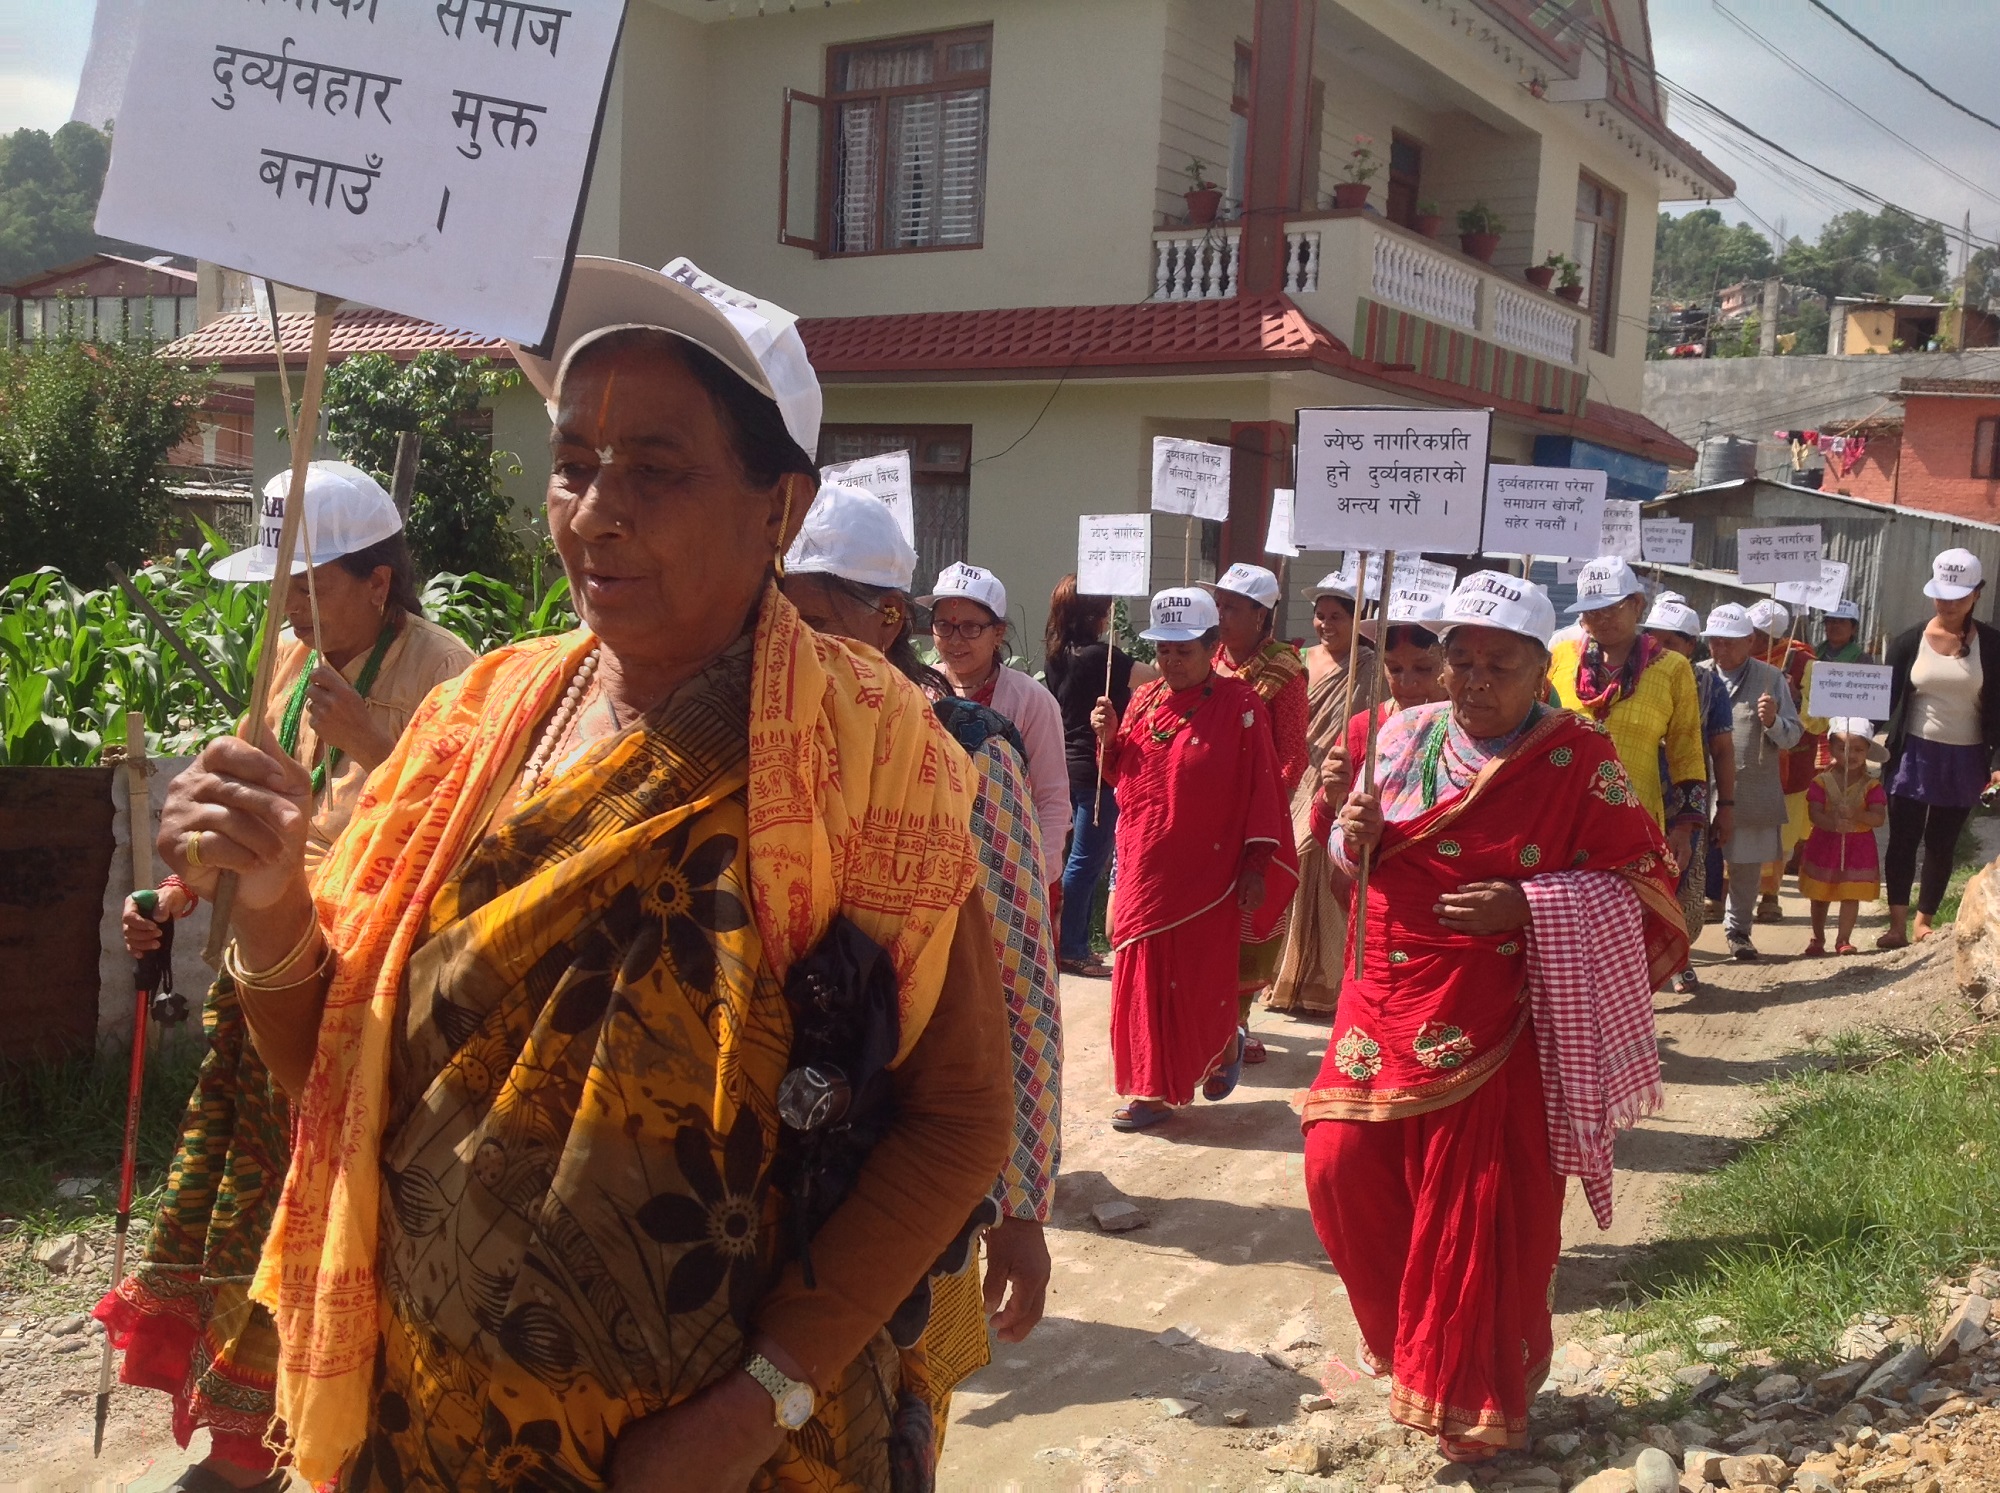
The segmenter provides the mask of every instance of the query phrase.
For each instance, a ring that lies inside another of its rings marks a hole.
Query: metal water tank
[[[1732,435],[1721,435],[1703,440],[1698,449],[1696,472],[1696,486],[1753,478],[1757,475],[1757,444],[1755,440]]]

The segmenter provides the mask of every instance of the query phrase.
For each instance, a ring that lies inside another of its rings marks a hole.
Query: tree
[[[110,137],[85,124],[72,121],[51,134],[24,127],[0,139],[0,283],[10,283],[102,251],[142,257],[150,251],[99,236],[92,226],[110,155]]]
[[[0,578],[54,565],[82,586],[101,584],[107,560],[136,569],[158,541],[168,498],[160,464],[192,426],[206,384],[203,375],[156,357],[148,344],[98,346],[67,339],[49,339],[0,353]]]
[[[499,488],[490,435],[477,418],[483,401],[519,384],[519,373],[497,369],[486,358],[467,363],[448,353],[431,350],[400,366],[385,353],[350,357],[329,370],[323,399],[329,437],[345,458],[389,485],[400,433],[420,432],[423,442],[407,529],[421,578],[434,573],[476,573],[507,581],[522,581],[526,556],[521,540],[509,526],[510,502]]]
[[[1942,294],[1946,285],[1947,244],[1941,227],[1921,222],[1899,209],[1889,206],[1876,215],[1854,209],[1836,216],[1823,227],[1815,245],[1794,237],[1780,261],[1780,271],[1786,280],[1811,287],[1827,296],[1879,296],[1888,300],[1907,294]]]
[[[1719,210],[1702,208],[1678,217],[1666,212],[1659,213],[1656,230],[1655,294],[1671,300],[1707,303],[1719,288],[1745,280],[1761,280],[1773,274],[1773,254],[1770,242],[1746,221],[1727,228]]]

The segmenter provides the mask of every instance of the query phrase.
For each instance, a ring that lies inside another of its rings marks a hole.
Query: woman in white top
[[[1876,940],[1879,949],[1907,946],[1909,901],[1919,847],[1924,853],[1915,938],[1926,939],[1949,882],[1956,842],[1981,793],[2000,779],[1994,768],[1994,748],[2000,745],[2000,689],[1986,688],[1985,670],[2000,669],[2000,631],[1972,618],[1984,586],[1981,561],[1969,551],[1954,548],[1937,556],[1924,593],[1935,601],[1934,617],[1896,637],[1888,649],[1892,694],[1887,740],[1889,755],[1884,777],[1890,804],[1885,876],[1891,926]]]
[[[1015,724],[1026,748],[1029,788],[1040,833],[1042,869],[1054,894],[1060,886],[1059,874],[1072,815],[1061,709],[1053,694],[1034,678],[1003,663],[1008,629],[1006,591],[997,576],[979,567],[958,562],[940,572],[933,593],[916,599],[932,609],[932,632],[942,670],[958,696],[989,707]]]

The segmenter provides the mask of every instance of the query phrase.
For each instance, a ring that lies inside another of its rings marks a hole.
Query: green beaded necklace
[[[316,649],[308,657],[288,699],[279,730],[279,746],[289,756],[295,756],[302,718],[312,675],[321,658]],[[393,619],[386,620],[356,682],[356,688],[362,699],[367,699],[386,653],[398,633]],[[330,750],[325,760],[312,770],[311,789],[315,797],[323,791],[331,770],[336,765],[341,753],[336,748]]]

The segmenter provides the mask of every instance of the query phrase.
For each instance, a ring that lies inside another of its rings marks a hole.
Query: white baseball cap
[[[1151,626],[1139,636],[1155,642],[1181,642],[1198,641],[1220,624],[1213,597],[1206,590],[1196,586],[1164,590],[1152,598],[1150,609]]]
[[[553,409],[565,373],[578,351],[607,334],[628,329],[661,330],[703,348],[777,405],[787,430],[809,458],[816,454],[823,407],[821,388],[796,327],[796,315],[710,277],[684,257],[657,271],[625,260],[579,255],[573,261],[562,312],[548,357],[536,355],[516,345],[513,349],[520,368]]]
[[[1555,611],[1546,591],[1536,583],[1498,571],[1480,570],[1465,576],[1445,601],[1438,630],[1445,635],[1460,626],[1478,626],[1515,633],[1547,646],[1555,629]]]
[[[999,620],[1007,616],[1007,597],[1004,585],[993,573],[980,567],[961,562],[946,567],[938,576],[932,593],[915,599],[920,605],[931,606],[946,599],[961,598],[981,604]]]
[[[871,493],[838,483],[823,483],[784,562],[787,575],[827,574],[866,585],[907,592],[912,584],[917,557],[889,506]]]
[[[1207,589],[1229,591],[1247,598],[1267,609],[1275,607],[1282,594],[1275,574],[1264,567],[1239,562],[1232,566]]]
[[[1868,718],[1858,717],[1836,717],[1828,720],[1828,736],[1841,735],[1857,736],[1868,740],[1867,761],[1879,765],[1887,762],[1888,756],[1886,746],[1876,740],[1874,722]]]
[[[1313,587],[1312,594],[1315,600],[1327,596],[1334,596],[1353,602],[1355,598],[1355,586],[1353,581],[1344,577],[1341,571],[1327,573]]]
[[[1842,600],[1826,612],[1824,620],[1845,620],[1858,624],[1861,620],[1861,614],[1857,603],[1850,600]]]
[[[1957,600],[1972,594],[1983,582],[1983,566],[1978,556],[1963,548],[1954,548],[1941,553],[1933,559],[1931,580],[1923,587],[1924,594],[1934,599]]]
[[[1658,598],[1642,624],[1648,630],[1675,632],[1693,638],[1701,635],[1702,620],[1699,614],[1675,593],[1664,593]]]
[[[1387,603],[1386,625],[1390,628],[1406,625],[1422,626],[1434,633],[1440,632],[1446,603],[1443,597],[1419,598],[1397,596]],[[1383,626],[1381,619],[1371,618],[1359,624],[1360,634],[1371,643],[1376,642]]]
[[[1748,618],[1755,629],[1774,637],[1787,632],[1791,624],[1791,614],[1785,606],[1773,599],[1763,599],[1751,605],[1747,611]]]
[[[1613,556],[1594,559],[1584,565],[1576,577],[1577,599],[1567,610],[1571,615],[1612,606],[1632,595],[1644,595],[1644,585],[1625,559]]]
[[[308,464],[305,486],[306,505],[291,569],[293,576],[306,572],[308,551],[316,566],[365,549],[403,530],[403,522],[388,492],[365,471],[344,461],[324,460]],[[209,574],[219,581],[245,583],[270,581],[277,573],[277,545],[292,474],[288,468],[272,478],[264,487],[265,509],[258,523],[259,544],[235,552],[212,565]]]
[[[1713,638],[1745,639],[1751,637],[1757,630],[1748,612],[1738,603],[1723,603],[1710,611],[1701,636]]]

